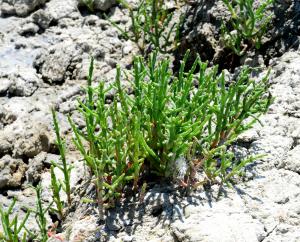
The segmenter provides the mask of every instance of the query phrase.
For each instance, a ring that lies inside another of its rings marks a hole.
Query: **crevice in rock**
[[[279,224],[277,224],[268,232],[267,232],[265,226],[264,229],[267,233],[260,242],[262,242],[266,240],[273,232],[273,230],[274,232],[278,225]]]

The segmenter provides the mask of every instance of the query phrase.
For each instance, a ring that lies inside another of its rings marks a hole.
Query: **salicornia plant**
[[[130,13],[131,25],[130,31],[121,28],[113,22],[111,22],[122,34],[125,38],[130,39],[136,43],[139,49],[142,54],[152,49],[156,49],[162,53],[166,53],[171,51],[177,47],[179,34],[179,29],[183,20],[182,16],[176,21],[174,21],[173,13],[168,10],[166,6],[165,1],[161,0],[140,0],[136,7],[130,4],[125,0],[118,0],[124,7],[128,9]]]
[[[96,89],[92,88],[93,62],[92,60],[89,72],[87,92],[87,99],[86,103],[79,101],[79,109],[85,118],[86,124],[86,131],[83,133],[77,128],[70,118],[69,119],[70,123],[75,135],[74,141],[76,146],[83,156],[90,171],[96,187],[97,201],[99,209],[100,220],[103,220],[104,215],[103,212],[104,203],[113,203],[114,199],[120,196],[120,192],[126,179],[129,180],[133,178],[129,177],[125,177],[126,173],[127,163],[126,159],[127,155],[125,144],[124,130],[125,126],[124,115],[118,113],[116,102],[109,109],[105,103],[105,95],[107,92],[104,87],[104,83],[101,83]],[[109,127],[109,118],[110,117],[114,128]],[[83,144],[85,140],[88,144]]]
[[[222,29],[222,39],[226,47],[233,49],[234,53],[240,56],[244,54],[248,50],[254,47],[258,49],[260,48],[263,36],[266,32],[269,24],[273,16],[272,14],[268,14],[267,10],[274,1],[274,0],[255,1],[253,0],[222,0],[227,7],[231,15],[230,20],[228,25],[223,24]],[[259,4],[255,7],[255,3]]]
[[[250,79],[250,69],[244,68],[236,80],[226,81],[224,73],[218,74],[217,67],[207,69],[207,63],[202,63],[198,57],[190,70],[185,73],[185,64],[188,58],[188,53],[181,64],[178,76],[173,76],[169,60],[157,61],[157,53],[151,54],[147,63],[140,57],[135,57],[133,72],[125,74],[130,85],[128,89],[132,90],[133,94],[128,94],[121,83],[122,75],[118,66],[115,83],[106,89],[102,81],[97,88],[92,87],[93,61],[91,63],[85,101],[79,101],[79,109],[86,121],[86,128],[81,131],[69,117],[74,135],[74,143],[83,156],[96,187],[100,216],[103,220],[103,206],[112,204],[120,196],[125,185],[132,185],[133,189],[137,189],[141,183],[141,178],[147,176],[178,180],[181,184],[190,188],[208,182],[213,183],[219,176],[224,183],[231,179],[234,175],[238,175],[243,167],[255,158],[250,157],[243,161],[235,160],[229,150],[230,145],[235,141],[238,135],[247,130],[256,122],[260,115],[267,111],[272,99],[268,92],[268,75],[260,81]],[[202,170],[206,175],[205,181],[196,181],[195,173]],[[106,96],[110,90],[116,93],[111,104],[106,104]]]
[[[32,210],[35,215],[36,222],[38,226],[39,232],[36,236],[36,240],[42,242],[46,242],[48,239],[48,226],[47,222],[46,215],[51,207],[52,205],[52,203],[50,203],[45,209],[42,202],[42,187],[39,183],[34,189],[35,189],[36,195],[36,206],[34,210]]]
[[[61,183],[57,180],[56,175],[54,171],[54,167],[52,164],[51,169],[51,188],[53,195],[53,200],[56,206],[57,207],[53,210],[59,215],[60,220],[61,219],[64,217],[64,204],[60,196],[61,196],[60,194],[62,186]]]
[[[20,242],[25,242],[27,241],[25,225],[27,221],[30,214],[30,211],[28,210],[25,216],[20,223],[19,220],[18,215],[15,215],[12,219],[11,217],[13,214],[14,207],[16,203],[16,198],[14,198],[13,201],[6,211],[0,203],[0,212],[2,228],[2,233],[0,230],[0,241],[11,242],[17,242],[22,241]]]
[[[70,179],[72,167],[73,166],[69,165],[66,159],[66,153],[65,142],[62,138],[60,134],[60,130],[56,115],[56,113],[53,109],[52,112],[54,127],[56,135],[56,143],[59,150],[60,156],[60,160],[61,162],[59,163],[52,161],[51,176],[52,184],[52,188],[54,196],[54,200],[56,204],[60,214],[62,214],[62,208],[61,201],[59,197],[60,186],[63,190],[64,190],[67,196],[67,202],[69,207],[71,204],[71,190]],[[64,177],[63,181],[58,181],[55,174],[54,170],[54,166],[55,167],[62,171]]]

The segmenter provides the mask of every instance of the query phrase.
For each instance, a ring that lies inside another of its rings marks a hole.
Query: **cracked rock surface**
[[[67,142],[69,147],[68,160],[74,167],[71,179],[73,189],[76,193],[75,204],[66,218],[59,235],[65,241],[109,241],[196,242],[200,241],[213,242],[300,242],[300,52],[297,45],[292,48],[283,48],[282,43],[275,47],[280,36],[286,38],[285,33],[292,29],[292,38],[299,37],[299,18],[294,13],[299,13],[299,1],[280,1],[277,7],[286,10],[285,20],[290,20],[291,25],[281,23],[278,18],[274,25],[283,30],[276,33],[275,37],[268,40],[273,46],[263,54],[269,58],[274,53],[268,64],[272,69],[270,81],[272,95],[276,98],[268,113],[261,117],[261,125],[257,123],[254,128],[239,137],[236,148],[239,155],[250,154],[267,154],[247,168],[245,177],[242,182],[232,188],[219,189],[216,185],[209,190],[200,189],[187,198],[173,188],[156,185],[146,193],[143,201],[130,199],[114,209],[109,210],[106,224],[99,224],[97,212],[93,206],[82,202],[79,194],[83,192],[90,194],[94,191],[93,186],[84,184],[85,170],[80,156],[76,151],[69,139],[70,128],[67,119],[67,115],[71,116],[77,124],[83,126],[84,122],[76,110],[76,99],[83,95],[91,55],[95,60],[95,85],[100,79],[108,83],[114,79],[117,64],[125,69],[132,64],[132,60],[138,51],[134,43],[122,39],[119,34],[102,15],[103,10],[114,21],[128,26],[129,17],[127,12],[113,1],[96,1],[99,12],[92,14],[83,9],[78,0],[33,0],[0,0],[0,198],[0,202],[5,207],[9,206],[14,196],[18,199],[16,210],[22,219],[25,214],[23,207],[34,207],[35,197],[33,190],[27,185],[41,183],[44,189],[43,198],[45,203],[51,202],[50,179],[50,171],[51,161],[59,159],[52,122],[51,107],[57,110],[62,133],[67,136]],[[185,33],[188,44],[198,41],[194,48],[201,50],[206,48],[203,43],[210,46],[206,53],[209,60],[214,54],[215,38],[220,18],[223,13],[220,1],[206,1],[204,10],[209,12],[197,12],[197,20],[200,24],[191,24],[192,18],[188,18],[186,24],[193,28]],[[30,216],[28,228],[37,229],[34,218]],[[254,53],[253,61],[257,57],[262,53]],[[59,170],[55,170],[58,177],[62,175]],[[51,217],[47,215],[48,223],[52,223]],[[61,241],[50,237],[51,242]],[[283,13],[275,12],[278,17]]]

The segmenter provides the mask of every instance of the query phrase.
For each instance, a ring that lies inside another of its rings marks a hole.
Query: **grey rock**
[[[13,216],[18,214],[18,218],[20,222],[25,216],[27,211],[27,208],[32,209],[36,208],[36,194],[33,188],[29,187],[22,190],[11,190],[7,191],[7,196],[0,195],[0,198],[1,204],[4,208],[8,208],[8,207],[11,203],[14,196],[17,200],[13,210]],[[31,213],[26,223],[26,227],[30,232],[34,233],[38,233],[39,228],[36,222],[35,213],[31,212]],[[52,222],[48,213],[46,213],[45,216],[47,224],[51,225],[53,223]],[[42,206],[47,206],[48,204],[43,203],[45,204]]]
[[[287,157],[287,158],[282,160],[279,165],[278,167],[280,168],[284,168],[295,172],[299,174],[300,174],[300,145],[297,146],[288,152]]]
[[[39,79],[34,69],[30,68],[25,68],[27,69],[19,69],[18,72],[11,75],[10,78],[12,81],[12,83],[9,88],[9,92],[11,95],[20,96],[30,96],[37,90],[39,83]]]
[[[53,161],[55,162],[59,162],[60,158],[60,156],[59,155],[43,152],[39,154],[45,158],[42,161],[44,165],[49,166],[51,165]]]
[[[13,154],[16,156],[23,156],[23,155],[30,158],[33,157],[42,151],[48,151],[50,147],[49,140],[49,138],[46,132],[42,130],[38,130],[34,129],[36,130],[31,130],[31,132],[28,132],[25,137],[23,137],[16,141],[15,145],[14,146]]]
[[[59,163],[60,159],[60,157],[59,155],[48,153],[43,151],[31,159],[29,159],[28,169],[26,173],[26,177],[28,182],[31,183],[36,183],[40,181],[42,176],[42,172],[45,167],[50,167],[52,164],[52,162]]]
[[[9,141],[7,137],[1,137],[0,140],[0,154],[7,154],[11,152],[13,148],[13,146],[12,142]]]
[[[127,235],[123,237],[123,241],[126,242],[132,242],[133,241],[133,237],[128,235]]]
[[[93,3],[94,10],[97,10],[106,11],[110,8],[115,4],[116,4],[116,0],[94,0],[94,5]],[[80,6],[84,5],[84,1],[80,0],[78,0],[78,5]]]
[[[0,78],[0,95],[2,95],[6,93],[7,93],[8,90],[11,84],[11,80],[10,80],[7,78]]]
[[[13,159],[10,155],[6,155],[0,159],[0,189],[15,188],[17,188],[21,186],[23,177],[24,177],[27,166],[21,159]]]
[[[31,12],[37,7],[44,4],[47,1],[45,0],[2,0],[2,1],[0,4],[0,9],[3,15],[9,15],[26,16]]]
[[[36,34],[39,30],[39,27],[35,24],[31,22],[32,23],[27,23],[22,26],[18,32],[20,35],[25,36],[32,35]]]
[[[95,0],[94,2],[94,6],[96,10],[99,10],[106,11],[110,8],[115,4],[116,4],[116,0]]]
[[[98,220],[96,216],[86,216],[72,223],[69,229],[70,232],[69,237],[70,241],[73,241],[78,239],[82,241],[86,241],[86,239],[96,232],[99,228],[97,221]]]
[[[44,168],[43,161],[42,163],[41,155],[39,155],[43,153],[42,151],[41,153],[32,159],[29,159],[28,166],[29,167],[27,171],[26,172],[26,176],[27,182],[34,184],[37,184],[40,180],[43,168]]]
[[[80,112],[78,111],[74,111],[71,116],[71,117],[73,121],[79,129],[81,129],[85,127],[86,123],[84,118]]]
[[[76,110],[76,109],[78,105],[78,104],[77,100],[69,100],[65,102],[63,102],[63,103],[59,105],[59,112],[66,114],[66,113],[70,113],[72,111]]]
[[[42,151],[49,151],[53,142],[52,138],[51,133],[48,129],[48,126],[44,123],[43,119],[34,115],[30,118],[20,115],[14,123],[7,125],[0,132],[1,141],[0,144],[0,154],[12,153],[13,157],[23,157],[32,158],[38,154]]]
[[[260,241],[263,237],[264,233],[263,226],[257,220],[253,220],[251,216],[243,214],[226,214],[218,213],[212,214],[202,213],[202,216],[195,216],[191,217],[184,222],[178,221],[172,224],[172,228],[175,235],[178,241],[187,242],[200,242],[204,241],[209,242],[216,242],[214,241],[227,242],[235,241],[256,242]]]
[[[10,124],[14,122],[17,118],[17,117],[12,111],[8,110],[7,111],[4,107],[0,107],[0,124],[4,125],[5,126]]]
[[[67,17],[71,17],[72,13],[76,12],[78,11],[77,4],[77,0],[63,0],[65,1],[57,0],[50,0],[46,5],[46,6],[45,10],[48,15],[50,15],[53,20],[57,21],[63,18]]]
[[[260,173],[260,177],[251,181],[246,184],[238,186],[238,191],[245,203],[246,211],[254,218],[258,219],[264,226],[267,234],[272,232],[279,224],[287,224],[294,228],[296,228],[299,223],[297,212],[297,205],[300,201],[300,186],[299,175],[290,171],[273,169],[271,170]],[[282,236],[278,236],[279,239]]]
[[[61,83],[65,81],[66,77],[66,73],[71,63],[73,58],[81,52],[77,48],[72,41],[66,41],[64,42],[52,47],[46,54],[38,56],[35,62],[35,66],[39,68],[42,75],[43,79],[50,83]]]
[[[279,136],[274,136],[267,136],[258,140],[253,142],[250,146],[250,147],[249,151],[251,155],[265,155],[265,156],[262,160],[265,162],[261,165],[267,169],[268,169],[276,166],[285,156],[288,151],[289,151],[293,144],[293,139],[289,137]]]
[[[280,225],[282,224],[278,225],[270,235],[263,240],[265,242],[283,241],[283,242],[287,241],[288,242],[296,242],[300,241],[300,234],[299,229],[292,226],[286,225],[284,224]]]
[[[44,30],[48,28],[53,18],[50,13],[44,10],[40,9],[32,14],[31,17],[34,23],[38,25],[40,28]]]
[[[84,93],[84,89],[80,86],[76,84],[66,88],[59,96],[57,101],[57,105],[61,104],[69,100],[77,99],[78,96]]]
[[[184,217],[174,219],[176,220],[170,225],[175,237],[179,241],[222,241],[254,241],[256,242],[261,241],[265,234],[263,224],[257,219],[248,214],[243,201],[239,195],[232,191],[228,191],[227,196],[215,200],[214,195],[210,194],[212,197],[209,203],[207,200],[199,201],[197,198],[194,203],[188,199],[180,202],[179,204],[183,209],[184,213]],[[199,191],[196,196],[197,197],[202,193]],[[209,196],[207,192],[205,196]],[[217,227],[218,232],[215,231]]]

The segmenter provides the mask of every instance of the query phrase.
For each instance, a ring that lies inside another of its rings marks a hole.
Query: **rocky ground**
[[[76,201],[61,229],[60,237],[67,241],[166,241],[253,242],[259,241],[270,242],[300,242],[300,52],[299,48],[300,18],[300,2],[296,0],[289,1],[278,1],[273,22],[273,27],[268,33],[261,51],[249,54],[243,59],[239,60],[237,66],[243,63],[258,64],[262,67],[271,67],[271,93],[275,98],[275,102],[268,113],[261,119],[263,126],[257,124],[255,128],[240,137],[236,148],[239,155],[252,154],[268,154],[265,158],[257,162],[248,169],[243,183],[220,191],[216,185],[209,190],[200,189],[191,196],[183,197],[175,188],[156,185],[147,192],[142,202],[130,198],[121,206],[109,211],[106,225],[99,225],[95,208],[91,205],[80,202],[80,195],[83,190],[88,194],[93,190],[90,186],[84,187],[84,168],[80,157],[70,143],[68,158],[75,168],[72,174],[72,184]],[[17,212],[24,217],[24,207],[34,207],[35,195],[29,184],[35,185],[41,181],[44,189],[43,196],[44,203],[51,202],[49,161],[59,159],[56,147],[50,108],[54,107],[58,112],[63,133],[68,134],[70,128],[66,120],[67,114],[71,115],[77,124],[84,125],[76,109],[76,98],[82,95],[91,54],[95,59],[95,83],[100,79],[110,82],[114,79],[117,64],[124,68],[129,68],[138,50],[131,41],[125,41],[103,16],[103,11],[114,21],[121,25],[128,25],[129,20],[128,13],[111,1],[100,1],[97,14],[91,14],[75,0],[39,0],[25,1],[0,0],[0,202],[7,206],[15,195],[18,199]],[[199,1],[197,8],[191,7],[183,32],[185,37],[176,56],[180,56],[184,49],[191,48],[200,53],[203,59],[220,62],[218,58],[225,58],[227,53],[216,57],[217,49],[216,45],[222,9],[221,1]],[[34,230],[37,226],[31,216],[28,227]],[[49,225],[56,219],[52,216],[48,216]]]

